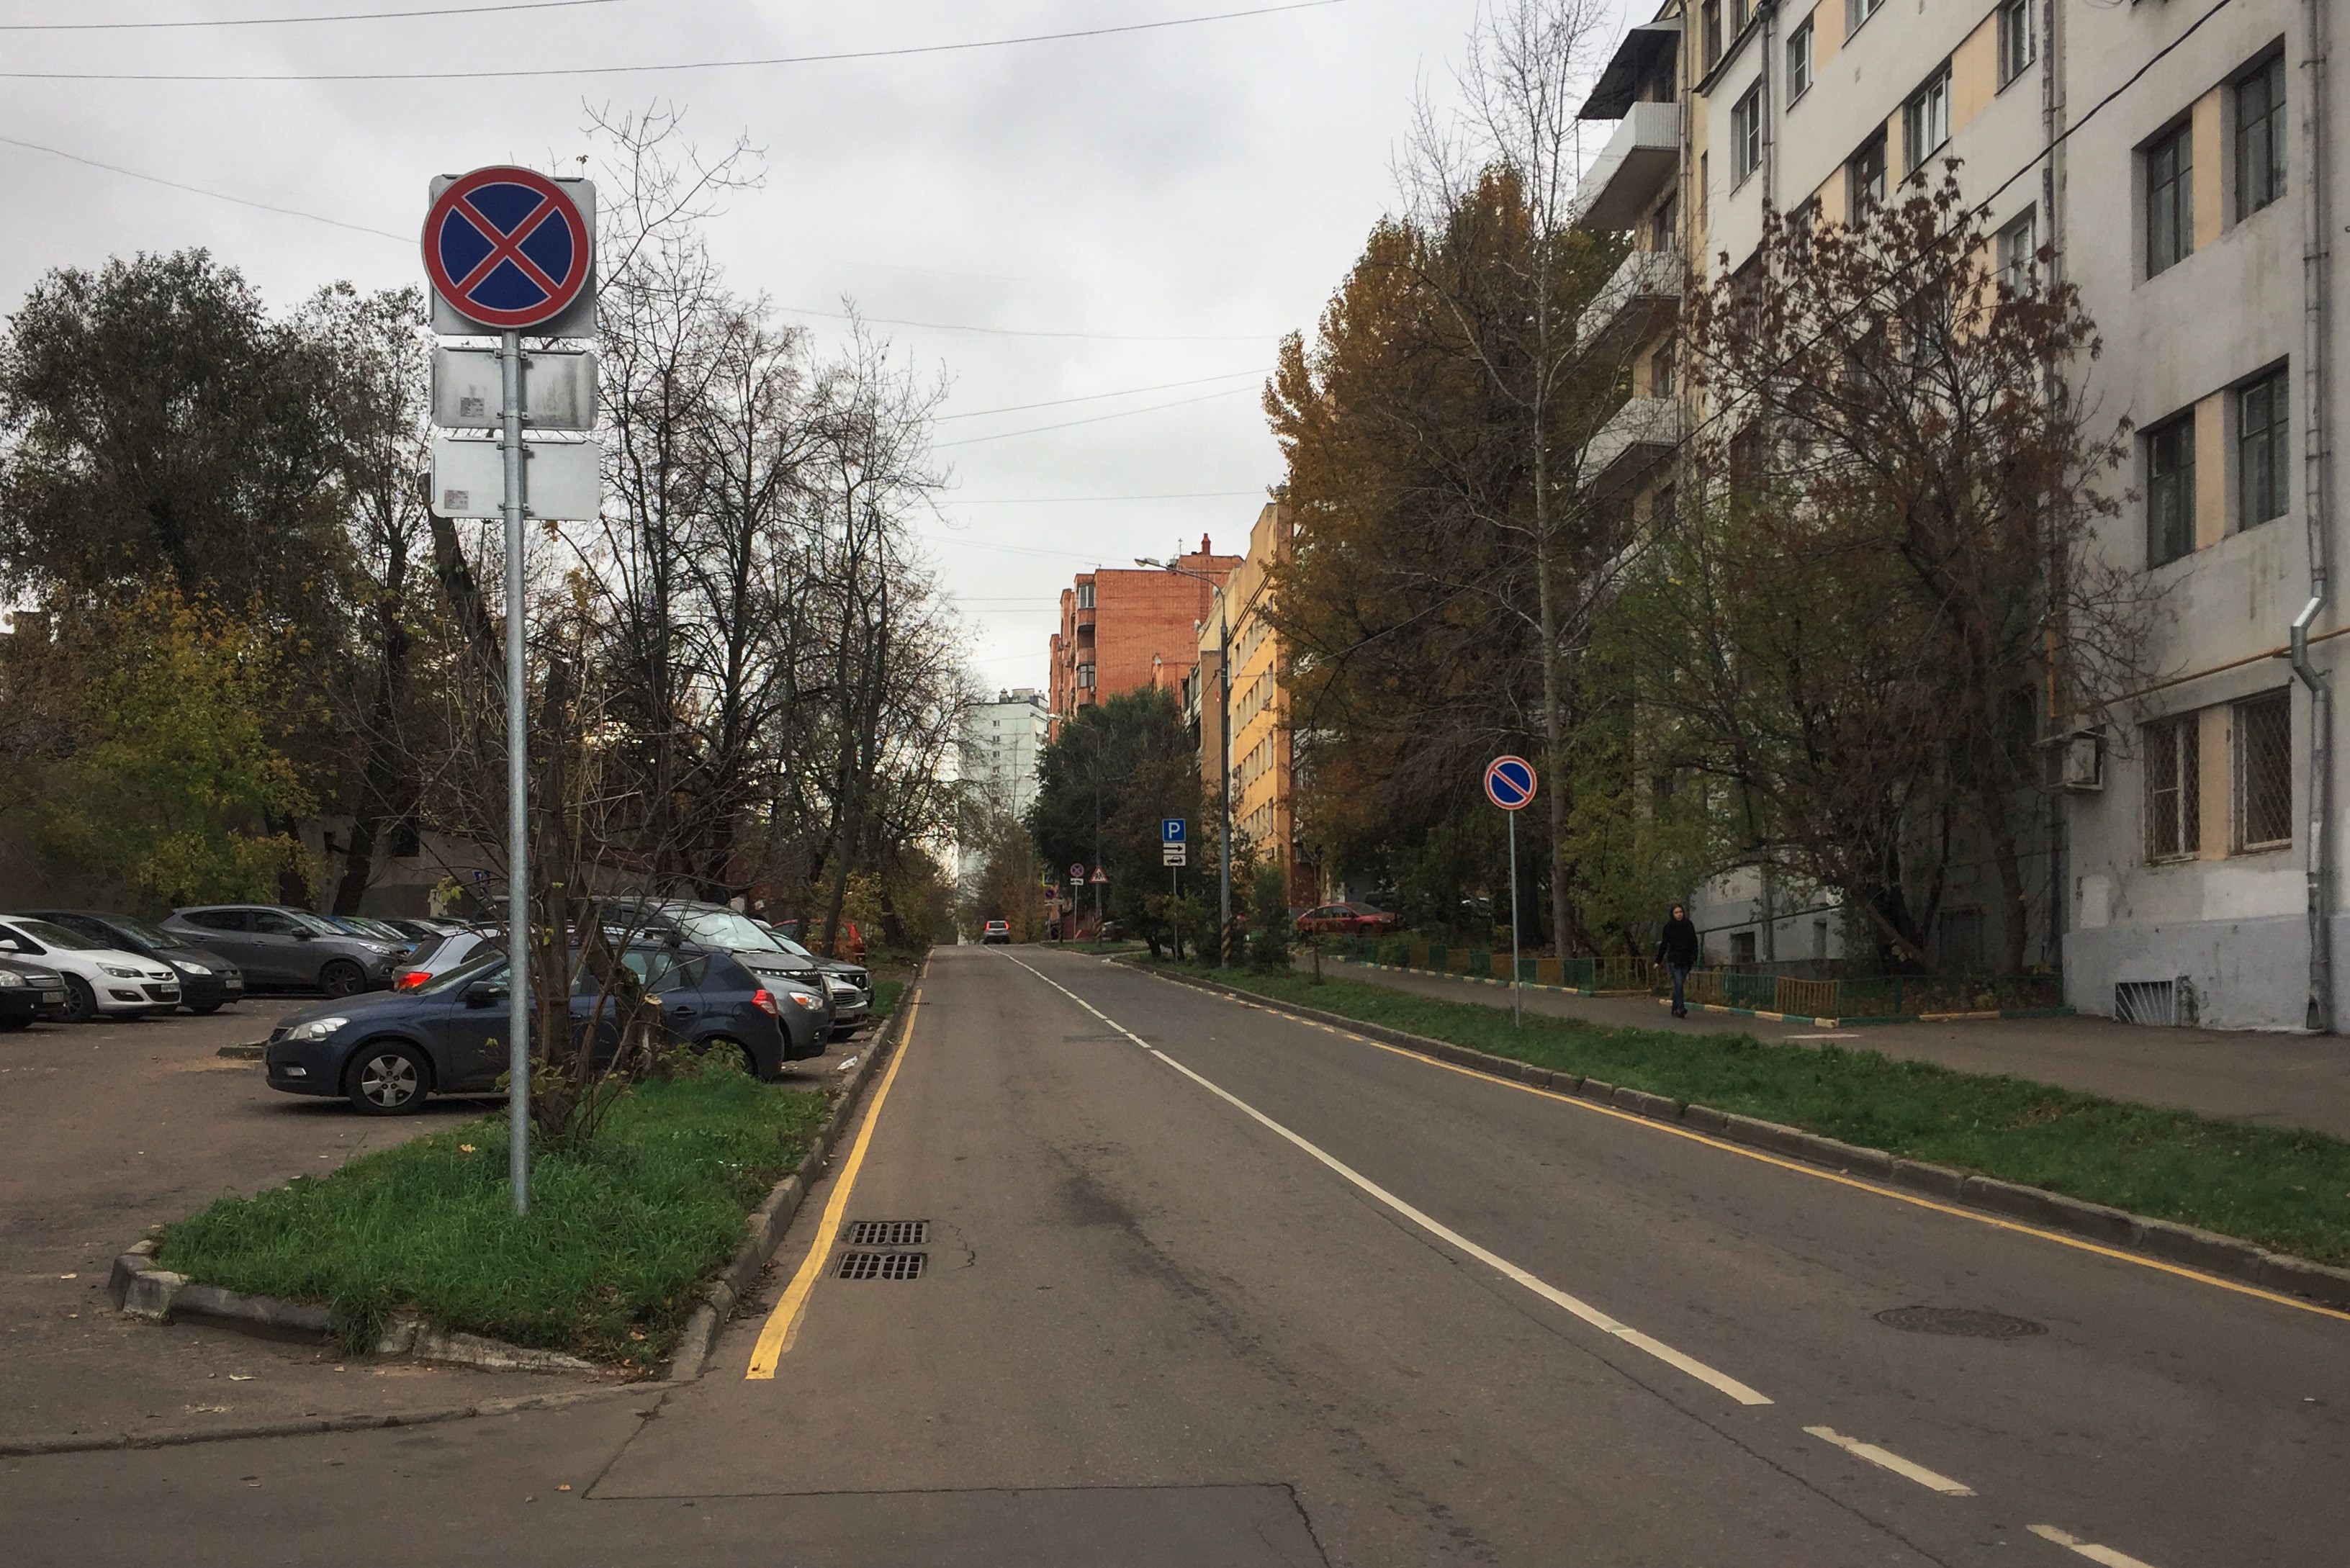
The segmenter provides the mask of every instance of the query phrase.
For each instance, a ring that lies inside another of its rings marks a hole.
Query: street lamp
[[[1232,928],[1232,815],[1230,756],[1231,743],[1230,700],[1231,696],[1229,603],[1222,581],[1168,561],[1137,557],[1136,566],[1159,568],[1199,580],[1215,588],[1219,617],[1219,677],[1221,844],[1219,861],[1220,929],[1219,935],[1219,962],[1223,962]]]

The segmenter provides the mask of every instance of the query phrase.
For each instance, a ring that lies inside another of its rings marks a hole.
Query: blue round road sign
[[[1517,811],[1531,803],[1536,789],[1536,775],[1532,764],[1515,755],[1505,755],[1493,761],[1485,772],[1484,787],[1489,798],[1496,806],[1507,811]]]
[[[463,317],[497,330],[524,330],[553,321],[578,299],[594,263],[588,227],[577,206],[556,182],[532,170],[494,166],[473,171],[452,182],[432,204],[424,227],[423,254],[427,275],[436,293]]]

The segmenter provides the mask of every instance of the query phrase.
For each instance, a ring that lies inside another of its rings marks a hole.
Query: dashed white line
[[[2150,1564],[2111,1548],[2082,1541],[2052,1525],[2036,1524],[2028,1527],[2031,1533],[2066,1548],[2085,1558],[2108,1568],[2153,1568]]]
[[[1804,1432],[1877,1466],[1937,1492],[1954,1497],[1973,1497],[1973,1489],[1875,1445],[1839,1433],[1823,1425],[1804,1428]]]
[[[1146,1052],[1326,1166],[1350,1184],[1425,1231],[1565,1311],[1747,1406],[1766,1406],[1773,1402],[1752,1387],[1619,1321],[1472,1241],[1381,1187],[1305,1138],[1153,1046],[1068,989],[1008,953],[1006,958],[1057,991]]]

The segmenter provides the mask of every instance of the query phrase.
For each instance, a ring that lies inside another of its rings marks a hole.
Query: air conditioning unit
[[[2092,793],[2103,790],[2103,732],[2096,731],[2081,731],[2065,737],[2062,743],[2060,775],[2061,787],[2069,792]]]

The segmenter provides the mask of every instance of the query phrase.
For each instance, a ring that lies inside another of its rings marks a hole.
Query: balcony
[[[1684,269],[1676,251],[1631,251],[1584,313],[1578,326],[1578,340],[1586,354],[1604,359],[1618,358],[1670,325],[1681,294]]]
[[[1576,193],[1575,226],[1596,231],[1619,231],[1630,228],[1677,172],[1680,141],[1679,106],[1674,102],[1634,102],[1608,143],[1586,172]]]
[[[1669,455],[1679,437],[1681,409],[1673,398],[1630,398],[1585,447],[1580,464],[1580,481],[1587,490],[1610,494],[1636,484]]]

